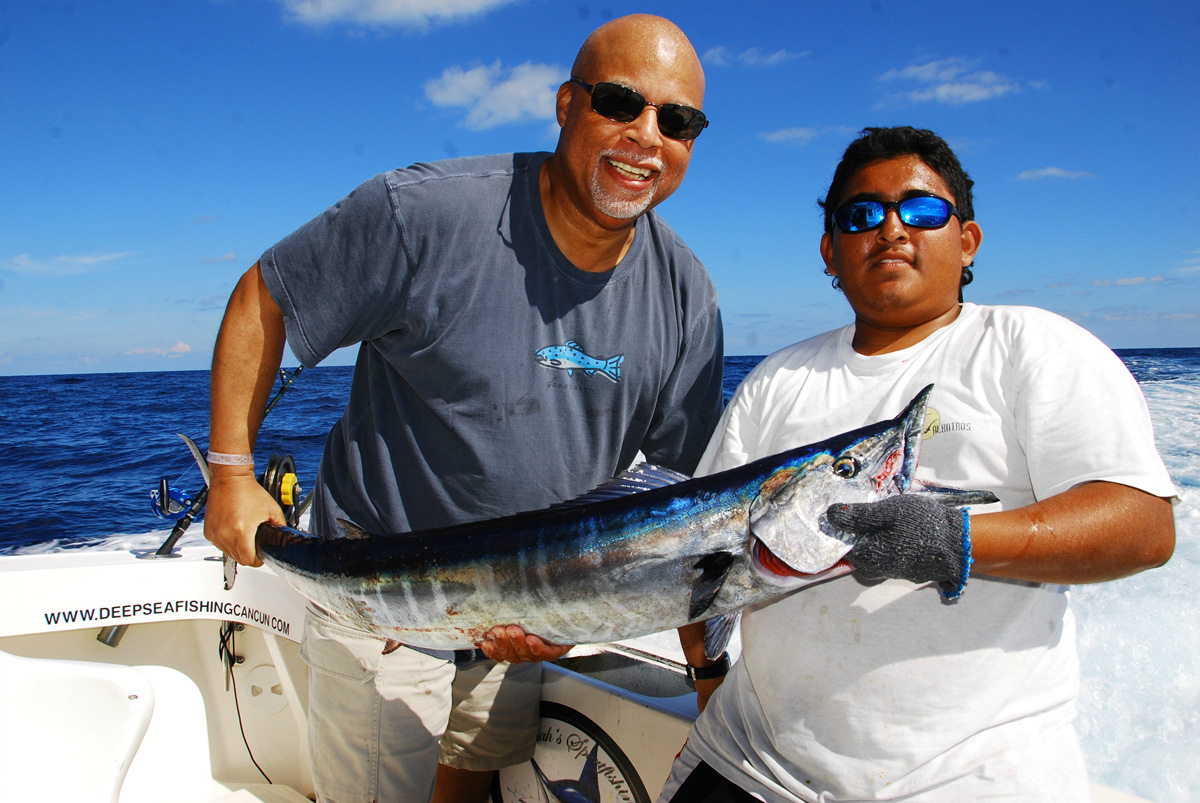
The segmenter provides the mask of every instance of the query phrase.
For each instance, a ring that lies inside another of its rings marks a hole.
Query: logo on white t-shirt
[[[934,407],[928,407],[922,432],[922,440],[928,440],[938,433],[954,431],[970,431],[971,427],[970,422],[943,422],[940,414]]]

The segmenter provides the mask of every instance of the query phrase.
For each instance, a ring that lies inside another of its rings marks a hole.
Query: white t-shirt
[[[1078,679],[1074,624],[1065,587],[973,576],[959,601],[945,604],[933,584],[917,585],[902,580],[868,581],[849,574],[745,614],[742,625],[743,656],[695,726],[688,748],[722,774],[770,800],[955,800],[987,799],[1087,800],[1089,785],[1073,726]],[[930,482],[995,492],[1001,501],[973,512],[1022,507],[1094,479],[1122,483],[1167,498],[1177,493],[1155,449],[1148,410],[1136,382],[1116,356],[1089,333],[1059,316],[1035,308],[964,306],[958,319],[910,349],[884,355],[862,356],[852,349],[853,325],[798,343],[767,358],[742,382],[700,464],[700,473],[712,473],[898,414],[925,384],[933,383],[917,477]]]

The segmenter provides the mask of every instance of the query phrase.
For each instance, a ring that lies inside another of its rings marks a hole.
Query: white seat
[[[126,777],[120,796],[120,803],[146,803],[169,800],[173,803],[207,803],[228,795],[231,789],[213,779],[205,703],[201,691],[191,678],[178,670],[163,666],[137,666],[137,670],[150,680],[156,692],[153,716],[140,749]]]
[[[154,707],[154,689],[145,675],[131,667],[90,662],[27,658],[0,652],[0,788],[8,800],[67,801],[118,801],[123,781],[147,730]]]
[[[181,671],[163,666],[129,666],[68,660],[26,658],[0,652],[0,799],[50,803],[159,803],[165,799],[177,803],[304,802],[308,800],[289,787],[255,784],[227,786],[213,779],[204,696],[194,681]]]
[[[289,787],[282,785],[223,783],[213,779],[207,718],[203,694],[191,677],[175,669],[163,666],[137,666],[138,670],[152,682],[155,692],[154,713],[141,747],[127,775],[120,796],[120,803],[159,803],[165,799],[175,803],[311,803],[308,799]]]

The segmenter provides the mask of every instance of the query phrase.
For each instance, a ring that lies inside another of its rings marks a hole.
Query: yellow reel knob
[[[293,473],[287,473],[282,478],[280,484],[280,501],[283,506],[292,506],[296,504],[300,490],[297,476]]]

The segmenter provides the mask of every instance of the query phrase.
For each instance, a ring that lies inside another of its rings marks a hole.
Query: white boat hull
[[[268,570],[241,568],[233,590],[224,590],[222,564],[212,547],[185,547],[177,558],[143,559],[127,552],[82,551],[0,558],[0,786],[14,799],[140,803],[297,802],[313,796],[307,741],[307,668],[299,654],[306,601]],[[542,719],[535,761],[501,771],[492,795],[497,803],[553,801],[542,782],[580,779],[590,758],[596,766],[599,800],[644,803],[655,800],[697,712],[678,654],[654,638],[575,651],[544,671]],[[1110,803],[1139,799],[1094,786],[1095,800]],[[220,652],[222,640],[234,657],[231,668]]]

